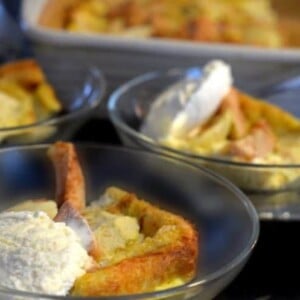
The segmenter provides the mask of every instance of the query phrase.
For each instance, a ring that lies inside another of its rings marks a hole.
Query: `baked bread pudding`
[[[215,43],[231,43],[270,47],[281,47],[288,43],[287,35],[281,29],[276,11],[274,9],[270,0],[216,0],[212,1],[200,0],[116,0],[112,1],[106,0],[48,0],[39,19],[39,24],[47,27],[63,29],[71,32],[111,34],[138,37],[158,37]]]
[[[56,200],[29,200],[15,206],[0,214],[0,243],[5,253],[0,258],[0,264],[4,270],[2,284],[10,288],[55,295],[98,296],[135,294],[165,289],[183,284],[191,280],[195,274],[198,255],[198,234],[191,223],[180,216],[164,210],[138,198],[133,194],[115,187],[109,187],[99,199],[87,204],[85,197],[85,184],[83,175],[74,146],[70,143],[58,142],[50,147],[49,154],[55,168],[57,184]],[[14,269],[7,263],[9,258],[15,260]],[[21,268],[22,272],[15,272]],[[8,225],[14,222],[15,226]],[[18,227],[18,232],[13,231]]]
[[[184,79],[169,86],[155,98],[146,114],[140,129],[142,133],[160,144],[180,151],[180,153],[190,158],[195,154],[203,158],[216,159],[210,162],[204,159],[203,163],[228,177],[241,187],[248,189],[279,189],[285,187],[299,179],[300,173],[297,168],[280,168],[281,165],[299,164],[300,144],[299,134],[300,130],[300,121],[297,117],[277,106],[261,99],[256,98],[234,87],[230,66],[224,62],[216,60],[208,63],[203,70],[203,76],[199,79]],[[250,165],[260,165],[260,169],[252,169]],[[273,165],[273,169],[267,167]],[[265,170],[261,165],[266,166]]]
[[[299,159],[299,145],[300,120],[296,117],[277,106],[261,99],[256,98],[234,87],[230,66],[221,61],[211,61],[204,68],[202,81],[194,82],[193,90],[188,96],[183,89],[181,95],[184,99],[182,108],[174,114],[174,117],[158,139],[162,143],[171,147],[203,155],[207,155],[241,162],[260,163],[297,163]],[[168,99],[168,93],[172,90],[179,95],[178,87],[175,85],[168,88],[154,102],[141,130],[148,135],[154,134],[151,129],[158,125],[158,113],[167,102],[171,107],[175,102],[172,98]]]
[[[32,59],[25,59],[7,63],[0,66],[0,99],[1,103],[0,110],[0,129],[11,128],[17,129],[14,131],[0,133],[0,139],[4,139],[10,137],[29,133],[33,136],[43,136],[49,133],[50,128],[44,128],[27,130],[25,129],[21,131],[17,127],[27,126],[50,118],[62,111],[62,106],[53,88],[47,79],[43,71],[36,61]]]
[[[1,110],[0,128],[13,127],[28,125],[48,118],[59,112],[62,108],[53,88],[47,80],[44,73],[36,61],[32,59],[25,59],[0,65],[0,84]]]
[[[240,162],[273,164],[296,163],[299,161],[299,142],[300,120],[276,106],[255,98],[236,89],[232,88],[229,93],[225,96],[218,110],[213,114],[209,120],[193,129],[186,137],[168,137],[162,141],[164,144],[174,148],[203,155],[207,155]]]

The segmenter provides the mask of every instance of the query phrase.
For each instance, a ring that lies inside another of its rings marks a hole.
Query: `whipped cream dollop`
[[[0,284],[6,287],[29,292],[56,295],[66,295],[72,287],[76,279],[85,273],[91,265],[93,261],[82,246],[79,238],[74,231],[63,223],[55,222],[45,213],[40,211],[36,212],[23,211],[21,212],[5,212],[0,214]]]
[[[186,81],[179,82],[169,88],[164,92],[155,100],[150,109],[141,128],[141,132],[150,137],[157,140],[163,139],[167,137],[181,137],[187,134],[194,128],[202,124],[210,118],[215,113],[223,99],[229,92],[233,84],[233,79],[230,66],[221,60],[213,60],[205,66],[200,80],[195,80],[186,79]]]

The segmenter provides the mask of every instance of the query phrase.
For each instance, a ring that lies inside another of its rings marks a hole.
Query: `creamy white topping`
[[[233,83],[230,66],[222,62],[217,60],[209,63],[204,69],[203,78],[197,90],[192,95],[182,111],[179,111],[172,123],[169,134],[173,136],[183,136],[193,129],[193,128],[202,124],[210,118],[215,113],[224,97],[228,94]]]
[[[6,212],[0,214],[0,279],[1,285],[14,289],[32,292],[56,295],[66,295],[73,285],[76,278],[84,274],[91,264],[91,260],[86,251],[81,245],[79,238],[74,231],[63,223],[55,222],[51,219],[43,212],[34,212],[24,211],[22,212]]]
[[[208,63],[203,70],[203,75],[200,81],[180,82],[168,89],[155,100],[149,112],[141,129],[142,132],[148,136],[155,139],[163,139],[169,136],[179,137],[185,135],[194,128],[202,124],[210,118],[215,113],[224,97],[230,90],[233,84],[233,80],[230,66],[219,60],[215,60]]]

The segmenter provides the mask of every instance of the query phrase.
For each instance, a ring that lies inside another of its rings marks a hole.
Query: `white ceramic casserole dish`
[[[296,73],[295,68],[300,68],[300,49],[294,48],[274,49],[258,48],[246,46],[223,44],[214,44],[152,38],[129,38],[97,34],[83,34],[71,33],[61,30],[54,30],[38,25],[38,19],[47,0],[22,0],[22,23],[27,36],[31,39],[34,53],[45,69],[53,72],[59,66],[67,67],[73,72],[74,76],[80,76],[81,72],[91,65],[101,67],[107,77],[109,83],[108,90],[111,91],[126,80],[146,72],[156,70],[165,70],[174,66],[183,67],[202,64],[211,58],[221,58],[229,62],[242,78],[257,78],[257,83],[263,83],[267,80],[274,80],[274,74],[285,73],[286,69],[290,73]]]

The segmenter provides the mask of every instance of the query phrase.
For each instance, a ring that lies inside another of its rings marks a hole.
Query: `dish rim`
[[[183,160],[179,160],[169,155],[158,153],[152,153],[148,151],[129,147],[121,147],[110,145],[100,145],[96,143],[85,143],[75,142],[74,144],[77,149],[100,149],[113,150],[119,152],[123,152],[138,153],[144,156],[153,157],[156,159],[165,160],[187,168],[192,169],[202,175],[220,185],[221,185],[233,194],[241,203],[247,213],[252,224],[250,239],[245,247],[241,251],[239,255],[235,257],[221,268],[207,275],[203,279],[180,286],[161,291],[119,296],[90,297],[86,298],[80,297],[56,296],[19,291],[3,287],[0,284],[0,294],[17,296],[30,297],[38,299],[40,298],[46,300],[52,299],[57,300],[80,299],[101,300],[99,299],[124,300],[141,300],[148,299],[151,297],[168,297],[183,293],[218,279],[227,274],[243,263],[251,253],[257,243],[259,235],[260,227],[259,218],[256,210],[247,196],[237,187],[227,179],[203,167],[196,166]],[[7,152],[14,151],[18,151],[42,149],[46,149],[53,144],[48,144],[40,143],[42,144],[15,146],[0,149],[0,155]]]
[[[171,70],[148,72],[138,76],[124,83],[112,92],[108,99],[107,104],[108,116],[117,129],[119,129],[135,139],[137,141],[145,143],[153,149],[153,148],[157,151],[162,151],[171,153],[184,159],[195,159],[225,166],[254,168],[263,169],[271,169],[276,168],[281,169],[290,168],[300,168],[300,163],[294,164],[278,164],[256,163],[239,162],[215,157],[211,157],[194,153],[185,152],[160,144],[154,140],[136,130],[124,123],[122,119],[117,116],[118,108],[118,103],[121,99],[123,94],[151,80],[157,80],[158,78],[172,76],[185,74],[189,68],[172,68]]]

